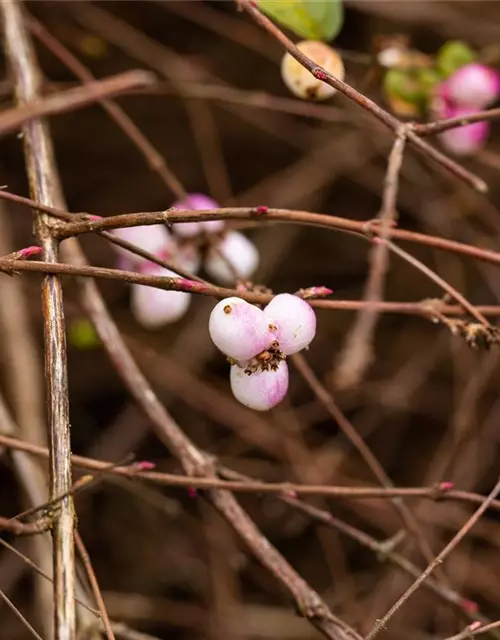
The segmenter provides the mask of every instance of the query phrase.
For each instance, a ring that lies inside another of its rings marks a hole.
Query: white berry
[[[209,321],[209,331],[212,341],[223,353],[237,361],[248,361],[268,348],[273,340],[266,318],[262,310],[238,297],[230,297],[219,302],[212,311]]]
[[[328,99],[336,93],[336,89],[322,81],[316,78],[291,55],[288,51],[282,59],[281,70],[282,79],[290,91],[298,97],[307,100],[315,100],[320,101]],[[340,80],[344,79],[345,71],[341,56],[324,42],[307,40],[299,43],[297,47],[301,52],[336,78]]]
[[[133,284],[131,291],[131,307],[132,313],[139,324],[147,329],[153,330],[167,324],[175,322],[184,316],[189,306],[191,299],[191,294],[177,291],[160,289],[143,285]],[[147,274],[169,277],[176,277],[176,274],[170,270],[148,263]]]
[[[253,243],[241,233],[236,231],[229,231],[215,247],[209,249],[205,264],[206,271],[213,279],[222,284],[227,285],[233,284],[236,279],[245,280],[249,279],[255,272],[258,267],[259,261],[259,254],[257,249]]]
[[[285,293],[277,295],[264,309],[264,314],[269,324],[275,327],[275,337],[279,344],[279,348],[285,356],[297,353],[308,346],[312,341],[316,332],[316,314],[310,305],[304,300],[297,296]]]
[[[112,233],[119,238],[135,245],[143,250],[148,252],[158,257],[167,258],[175,252],[176,246],[175,241],[169,233],[164,225],[151,225],[147,226],[143,226],[123,228],[113,230]],[[126,259],[127,262],[134,265],[142,263],[144,259],[117,245],[115,245],[117,252]]]
[[[274,407],[281,402],[287,393],[289,380],[287,362],[281,361],[276,370],[258,370],[250,374],[245,373],[244,369],[236,365],[231,367],[230,378],[231,389],[235,397],[239,402],[248,407],[258,411],[266,411]]]

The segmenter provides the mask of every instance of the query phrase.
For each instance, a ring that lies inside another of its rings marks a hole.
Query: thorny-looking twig
[[[68,491],[71,485],[71,453],[64,311],[60,277],[48,274],[42,284],[48,419],[51,457],[50,466],[51,495],[55,497]],[[75,636],[76,621],[74,600],[75,590],[75,572],[73,539],[74,517],[72,499],[68,495],[53,518],[54,632],[56,640],[72,640]],[[41,94],[42,79],[35,62],[36,58],[30,40],[26,37],[21,4],[17,1],[9,0],[1,3],[6,51],[11,66],[19,105],[28,107],[39,99]],[[50,140],[45,134],[43,121],[39,118],[30,120],[24,127],[25,154],[31,191],[34,198],[49,206],[58,206],[57,195],[58,190],[56,177],[50,174],[49,168],[53,160],[53,151]],[[36,232],[47,262],[57,262],[59,254],[58,240],[53,236],[51,226],[54,221],[43,213],[36,216]]]

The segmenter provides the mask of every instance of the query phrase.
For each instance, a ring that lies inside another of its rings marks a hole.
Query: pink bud
[[[455,485],[455,483],[450,481],[444,481],[440,483],[439,482],[439,487],[440,491],[449,491],[453,489]]]
[[[196,498],[198,494],[197,489],[193,487],[188,487],[187,490],[188,496],[191,498]]]
[[[156,464],[152,462],[148,461],[138,461],[135,465],[138,471],[148,471],[153,470],[156,468]]]
[[[461,604],[464,610],[468,612],[473,614],[477,612],[479,608],[478,604],[474,601],[466,599],[462,599]]]
[[[152,330],[167,324],[175,322],[184,316],[189,306],[191,298],[190,294],[172,290],[165,290],[133,283],[131,295],[131,309],[135,318],[144,328]],[[176,277],[176,273],[152,263],[148,263],[147,273],[152,275],[170,277]]]
[[[297,353],[308,346],[314,338],[316,331],[316,315],[311,306],[303,299],[291,294],[279,294],[265,307],[264,314],[270,326],[275,328],[274,335],[279,344],[279,349],[286,355],[291,355]]]
[[[473,154],[483,147],[489,133],[490,127],[488,122],[475,122],[475,123],[462,126],[447,130],[439,134],[439,139],[443,147],[449,152],[458,156],[467,156]],[[464,118],[477,113],[477,108],[465,107],[454,107],[448,106],[443,111],[441,117],[448,118]]]
[[[288,373],[288,368],[285,361],[281,361],[276,370],[265,370],[259,369],[253,373],[247,374],[244,369],[237,365],[231,367],[230,377],[231,389],[235,397],[239,402],[248,407],[258,411],[266,411],[274,407],[282,401],[287,392],[289,380]]]
[[[485,108],[499,97],[500,93],[500,76],[494,69],[478,63],[470,63],[460,68],[443,83],[444,94],[446,98],[457,105],[474,108],[478,110]]]
[[[32,246],[21,249],[18,253],[20,259],[28,259],[28,258],[33,256],[38,255],[42,252],[42,248],[38,246]]]
[[[237,361],[248,361],[268,348],[274,339],[269,329],[268,322],[262,310],[238,297],[231,297],[220,301],[214,308],[209,318],[209,331],[212,341],[223,353]]]

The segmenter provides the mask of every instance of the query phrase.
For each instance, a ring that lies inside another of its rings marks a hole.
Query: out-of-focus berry
[[[210,233],[216,233],[221,231],[224,227],[224,221],[220,220],[211,221],[180,223],[175,225],[175,232],[179,237],[188,238],[197,236],[203,232]],[[185,199],[177,201],[172,205],[173,208],[181,210],[208,210],[221,208],[219,204],[211,198],[203,194],[198,193],[189,194]]]
[[[112,233],[121,239],[131,243],[148,252],[158,257],[168,259],[175,252],[176,248],[175,241],[169,233],[164,225],[150,225],[115,229]],[[129,268],[143,263],[145,259],[140,257],[117,245],[114,245],[119,255],[124,258],[123,266]]]
[[[165,290],[138,284],[132,284],[131,291],[131,308],[133,315],[139,324],[145,328],[152,330],[177,321],[185,315],[190,303],[191,295],[187,293],[170,290]],[[176,277],[176,274],[169,270],[149,262],[146,271],[150,275]]]
[[[258,251],[253,243],[241,233],[237,231],[230,231],[213,247],[209,248],[205,264],[206,271],[213,279],[222,284],[227,285],[233,284],[236,279],[247,280],[253,275],[258,267],[259,261],[259,255]]]
[[[282,58],[281,73],[284,83],[293,94],[302,99],[319,101],[326,100],[336,93],[336,89],[316,78],[295,59],[288,51]],[[301,52],[336,78],[340,80],[344,79],[345,71],[342,59],[336,51],[323,42],[306,40],[299,43],[297,47]]]
[[[489,123],[485,122],[478,122],[471,124],[447,130],[439,134],[439,141],[446,150],[454,155],[461,156],[467,156],[472,155],[483,147],[488,136],[490,128]],[[453,118],[466,117],[472,115],[478,111],[474,108],[457,107],[455,108],[447,106],[441,113],[443,118]]]
[[[441,90],[445,98],[452,103],[458,106],[473,108],[480,110],[485,108],[493,102],[497,100],[500,95],[500,76],[497,71],[487,66],[477,63],[470,63],[460,68],[451,75],[441,86]]]

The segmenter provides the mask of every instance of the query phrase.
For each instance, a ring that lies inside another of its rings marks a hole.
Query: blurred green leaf
[[[445,43],[439,50],[436,57],[437,68],[443,77],[446,78],[453,74],[459,68],[474,61],[477,58],[474,52],[465,42],[458,40],[453,40]]]
[[[332,40],[339,32],[343,23],[343,8],[341,0],[259,0],[259,6],[262,11],[298,36],[308,39],[319,40]]]
[[[68,340],[71,345],[81,350],[90,350],[101,346],[101,342],[92,324],[87,318],[78,318],[69,323],[68,328]]]

